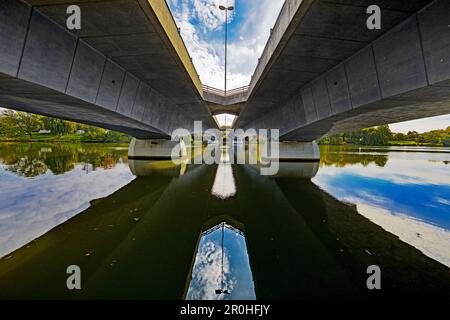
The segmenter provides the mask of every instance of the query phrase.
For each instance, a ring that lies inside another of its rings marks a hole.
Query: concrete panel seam
[[[31,6],[30,15],[28,19],[27,29],[25,35],[23,44],[21,52],[21,56],[19,62],[15,77],[18,78],[19,73],[22,63],[23,56],[24,54],[27,41],[29,32],[30,30],[31,21],[33,14],[34,8],[32,7]],[[26,5],[28,5],[27,3]]]
[[[99,95],[102,81],[105,71],[107,63],[108,63],[108,59],[106,57],[105,62],[103,66],[102,74],[100,78],[99,88],[98,88],[95,100],[95,104],[97,104],[98,96]]]
[[[420,18],[418,14],[415,15],[416,19],[415,18],[418,30],[419,42],[422,54],[422,58],[425,70],[425,74],[426,80],[428,85],[430,85],[430,81],[429,76],[427,63],[425,57],[426,56],[425,53],[423,42],[423,35],[421,25],[419,19],[420,21]]]
[[[331,101],[328,85],[326,79],[326,74],[324,77],[325,86],[327,94],[329,104],[330,108],[331,114],[334,114],[333,106]],[[329,70],[328,75],[330,72]]]
[[[71,64],[68,77],[67,80],[64,91],[64,93],[67,93],[67,89],[70,81],[72,71],[74,63],[74,59],[75,60],[78,47],[79,42],[79,38],[77,36],[76,40],[77,39],[75,46],[74,54],[73,55]]]
[[[348,95],[350,102],[351,109],[353,109],[354,104],[353,101],[351,92],[350,88],[349,79],[348,77],[346,64],[344,61],[343,66],[344,72],[347,84],[348,94]]]
[[[140,80],[139,81],[137,88],[136,93],[133,103],[133,104],[130,110],[130,114],[129,112],[130,117],[131,117],[133,113],[134,107],[136,103],[139,92],[140,87],[142,82],[146,85],[147,85],[146,83]],[[149,86],[151,89],[150,88],[150,93],[151,95],[152,88]]]
[[[126,78],[127,72],[124,68],[124,75],[122,80],[121,87],[119,92],[119,96],[118,97],[116,106],[114,110],[115,111],[117,111],[119,105],[120,99],[120,98],[122,95],[123,87],[124,89],[124,85]]]
[[[382,100],[382,95],[381,84],[379,74],[379,70],[377,62],[377,59],[375,57],[375,51],[373,45],[374,44],[370,44],[370,47],[372,51],[373,61],[374,59],[374,64],[376,72],[376,76],[378,85],[379,95],[381,98]]]

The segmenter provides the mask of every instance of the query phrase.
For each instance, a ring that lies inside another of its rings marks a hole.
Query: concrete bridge
[[[395,122],[450,113],[450,2],[446,0],[373,0],[344,1],[340,0],[286,0],[248,89],[224,93],[202,85],[174,21],[164,0],[1,0],[0,8],[0,105],[7,107],[94,125],[130,134],[139,139],[167,139],[175,128],[193,129],[194,120],[202,121],[205,129],[218,127],[212,116],[219,113],[232,113],[238,116],[235,128],[279,128],[284,141],[310,142],[324,135]],[[66,29],[67,7],[72,4],[80,5],[82,15],[82,29],[70,31]],[[381,9],[382,29],[369,30],[366,25],[368,5],[377,4]]]

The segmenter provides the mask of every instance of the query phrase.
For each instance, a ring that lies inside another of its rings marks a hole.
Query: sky
[[[202,83],[220,89],[224,89],[224,36],[225,16],[224,12],[218,9],[218,5],[226,5],[235,7],[228,19],[229,23],[228,28],[229,33],[228,52],[228,89],[235,88],[248,85],[270,34],[270,30],[274,25],[285,0],[166,0],[169,6],[176,22],[181,31],[181,35],[192,58]],[[450,115],[417,120],[395,124],[391,124],[391,129],[395,132],[417,131],[421,133],[438,129],[443,129],[450,126]],[[223,117],[218,120],[223,125],[225,121]],[[228,125],[232,118],[228,118]]]
[[[228,30],[229,37],[228,42],[228,89],[235,88],[248,85],[259,58],[270,35],[270,30],[274,25],[285,0],[166,0],[169,6],[176,22],[181,31],[181,36],[185,42],[201,80],[203,84],[224,90],[224,32],[225,12],[220,10],[218,5],[234,6],[235,10],[230,12]]]

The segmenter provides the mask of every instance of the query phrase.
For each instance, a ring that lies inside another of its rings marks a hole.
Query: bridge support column
[[[286,141],[282,142],[279,142],[279,151],[278,158],[273,149],[273,145],[268,146],[269,151],[266,155],[262,155],[261,159],[264,163],[272,165],[270,166],[278,165],[278,170],[271,176],[275,178],[304,178],[311,179],[316,175],[319,169],[320,159],[320,151],[316,142],[303,142]]]
[[[152,139],[144,140],[133,138],[129,146],[128,155],[130,159],[138,160],[142,159],[145,160],[170,160],[177,161],[183,159],[187,157],[187,153],[185,143],[182,141],[178,142],[169,140],[159,139]]]
[[[320,161],[320,151],[317,142],[302,142],[288,141],[284,141],[279,143],[279,158],[280,162],[316,162]]]

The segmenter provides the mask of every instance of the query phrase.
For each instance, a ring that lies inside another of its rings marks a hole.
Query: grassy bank
[[[368,145],[362,144],[361,145],[349,143],[345,144],[345,143],[336,144],[330,143],[320,143],[320,145],[331,146],[353,146],[372,147],[370,146],[376,147],[374,146],[381,147],[395,146],[416,147],[445,147],[444,144],[436,144],[424,142],[425,143],[413,141],[389,141],[385,144],[372,144]]]
[[[53,142],[76,143],[127,143],[131,141],[131,137],[126,135],[115,132],[111,134],[94,134],[90,133],[82,134],[72,134],[60,135],[50,134],[36,133],[32,133],[31,138],[27,135],[24,135],[11,137],[0,135],[0,142]]]
[[[431,147],[444,147],[444,144],[440,143],[441,144],[436,144],[428,142],[424,142],[408,141],[389,141],[387,145],[388,146],[412,146]]]

